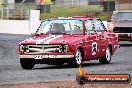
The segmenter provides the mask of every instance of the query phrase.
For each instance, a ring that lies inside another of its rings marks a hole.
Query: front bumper
[[[132,41],[132,33],[126,33],[128,34],[124,33],[118,33],[118,40],[121,41]]]
[[[61,62],[64,63],[68,63],[74,60],[74,55],[67,54],[65,55],[46,55],[42,54],[40,55],[19,55],[20,59],[22,59],[26,61],[32,61],[37,64],[48,64],[61,63]]]
[[[31,60],[31,58],[36,59],[45,59],[52,58],[50,59],[55,58],[53,59],[58,58],[56,59],[63,58],[68,58],[66,59],[70,58],[74,58],[74,55],[70,54],[72,55],[68,54],[70,55],[47,55],[41,54],[43,55],[19,55],[19,58],[24,58],[22,59],[26,58],[30,58]]]

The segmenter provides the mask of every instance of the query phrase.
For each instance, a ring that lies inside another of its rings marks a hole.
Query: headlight
[[[25,45],[21,45],[19,46],[20,48],[20,52],[29,52],[29,46]]]
[[[69,46],[64,44],[62,45],[60,45],[59,48],[59,52],[68,52],[69,50]]]
[[[19,48],[20,52],[23,52],[23,48],[24,46],[23,45],[19,45]]]
[[[69,50],[69,46],[68,45],[64,45],[64,52],[70,51]]]

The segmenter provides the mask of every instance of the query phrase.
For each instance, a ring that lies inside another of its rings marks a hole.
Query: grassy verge
[[[65,6],[66,7],[60,6],[51,6],[51,13],[41,13],[40,19],[42,20],[50,18],[58,17],[62,17],[75,16],[93,16],[98,17],[102,20],[108,20],[110,16],[110,14],[108,13],[102,13],[103,8],[99,6],[95,5],[91,6],[78,6],[74,7],[76,6],[69,7]]]

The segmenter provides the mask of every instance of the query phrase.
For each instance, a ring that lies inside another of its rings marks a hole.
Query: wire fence
[[[119,2],[118,0],[114,1],[109,1],[93,0],[51,0],[54,1],[50,4],[38,5],[34,2],[23,3],[7,4],[2,4],[1,15],[1,19],[15,19],[24,20],[22,19],[28,20],[29,18],[30,10],[37,9],[41,11],[41,14],[40,19],[43,19],[55,17],[71,16],[84,15],[95,15],[95,16],[99,14],[100,13],[110,13],[114,10],[121,9],[127,9],[131,10],[132,8],[132,2],[125,3],[123,2]]]

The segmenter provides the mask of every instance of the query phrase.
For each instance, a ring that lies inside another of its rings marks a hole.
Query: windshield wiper
[[[70,34],[68,33],[62,32],[59,32],[55,33],[50,33],[53,34]]]
[[[68,33],[62,32],[62,34],[70,34]]]

